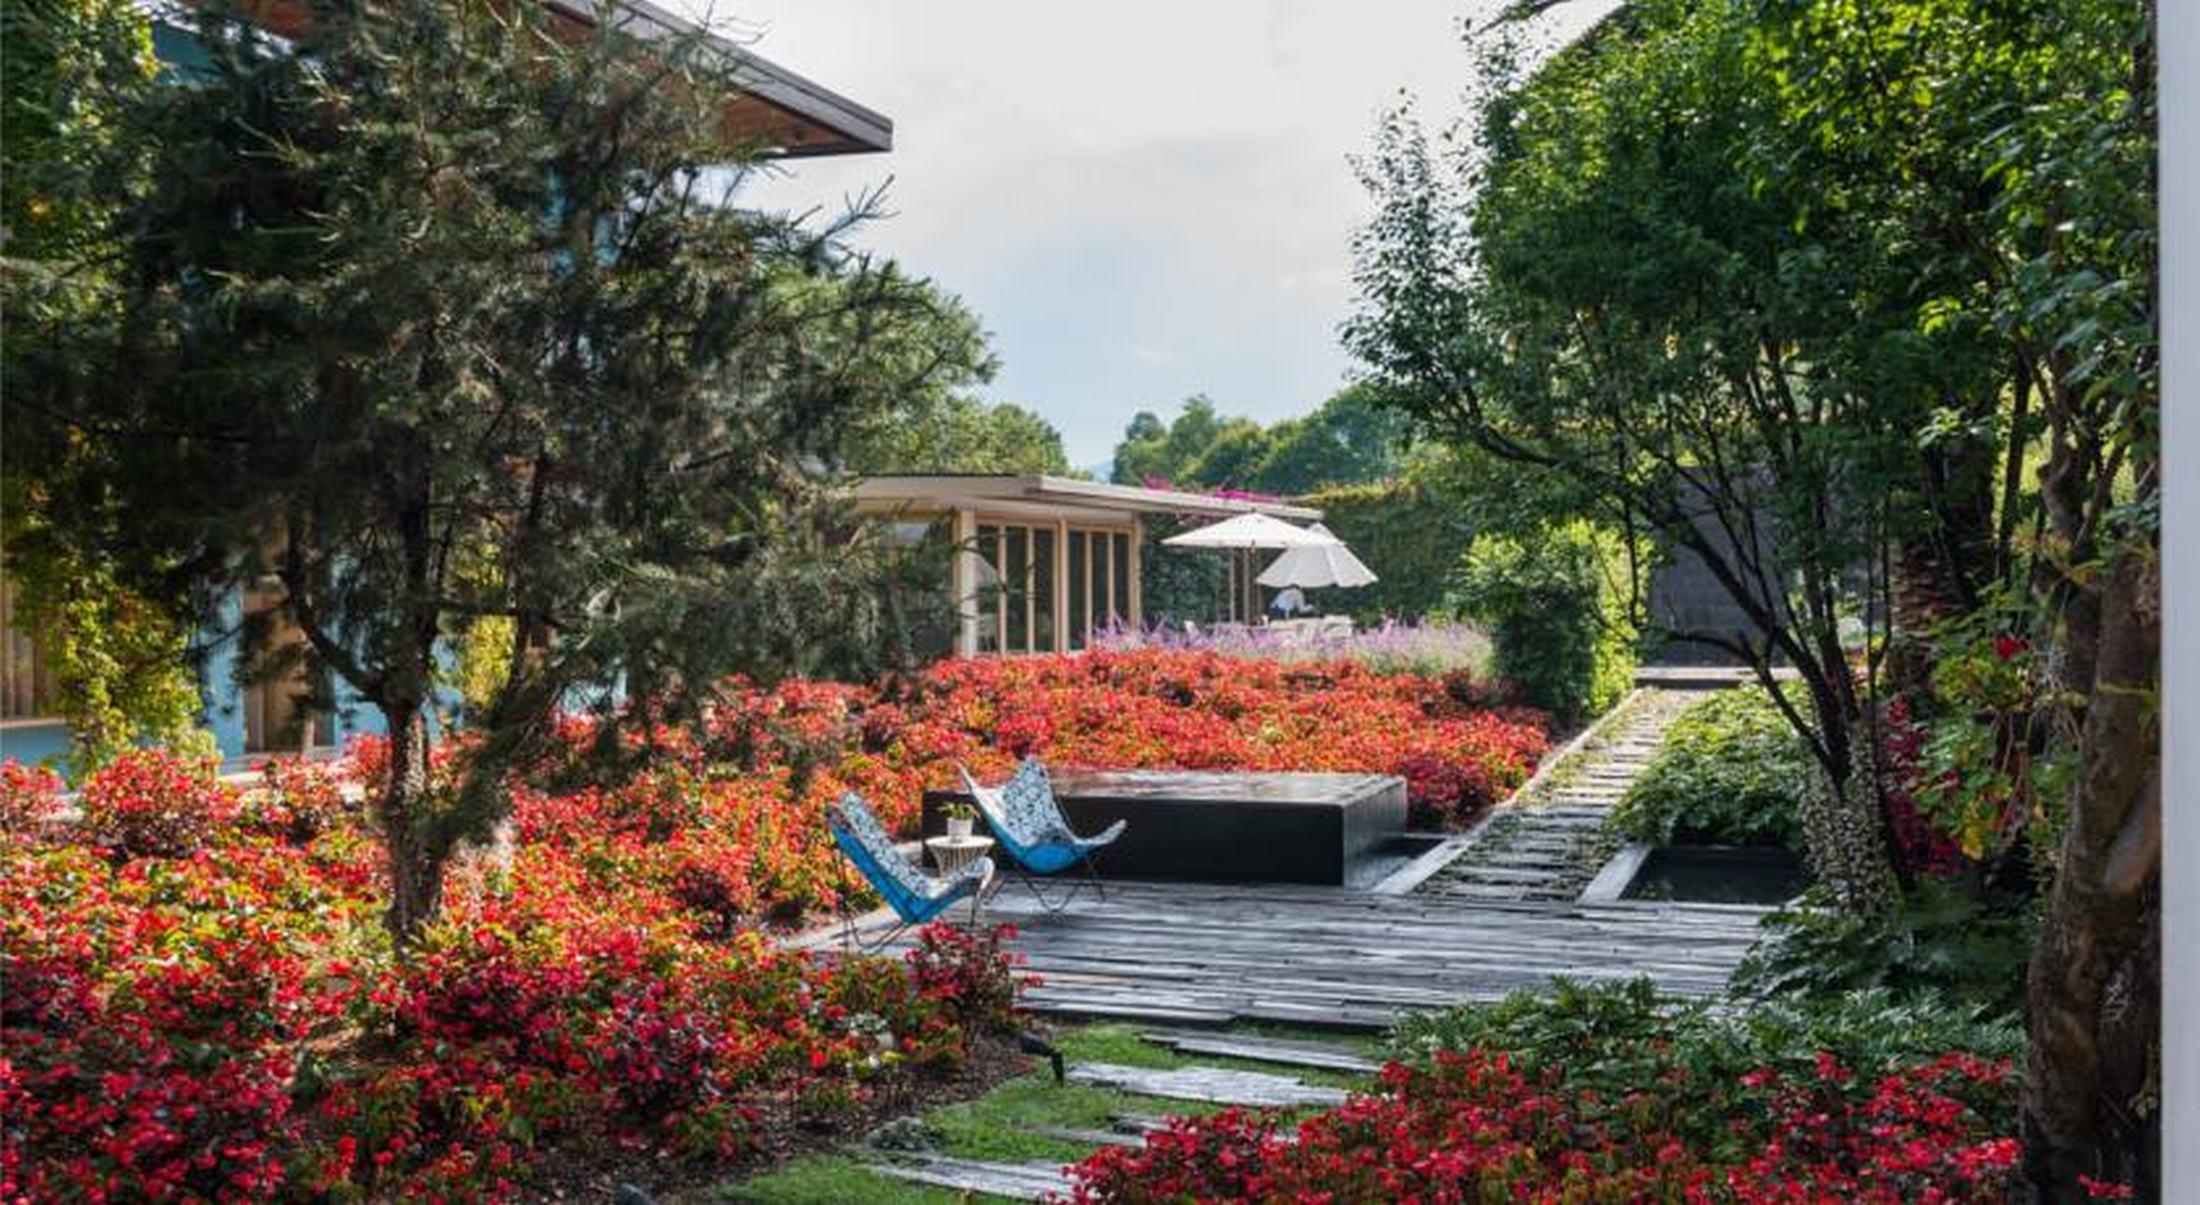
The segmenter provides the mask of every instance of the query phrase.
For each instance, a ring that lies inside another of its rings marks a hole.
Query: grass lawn
[[[1035,1132],[1042,1128],[1107,1130],[1117,1114],[1202,1114],[1221,1106],[1155,1099],[1114,1090],[1074,1084],[1057,1087],[1043,1064],[1034,1073],[1009,1081],[979,1099],[936,1109],[922,1117],[923,1128],[938,1154],[1003,1162],[1075,1162],[1089,1153],[1090,1147]],[[767,1174],[725,1187],[721,1199],[770,1205],[841,1205],[848,1202],[879,1202],[885,1205],[947,1205],[970,1198],[952,1191],[911,1184],[871,1173],[862,1166],[867,1153],[803,1157]],[[1346,1088],[1364,1087],[1367,1077],[1252,1061],[1204,1056],[1183,1056],[1141,1038],[1138,1025],[1108,1023],[1064,1030],[1052,1038],[1069,1063],[1103,1063],[1158,1068],[1191,1066],[1230,1067],[1296,1076],[1308,1082]],[[1264,1026],[1241,1026],[1230,1032],[1285,1038],[1307,1038],[1379,1055],[1376,1039]]]

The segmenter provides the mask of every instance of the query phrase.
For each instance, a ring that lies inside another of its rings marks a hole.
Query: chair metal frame
[[[1033,756],[1020,765],[1016,775],[1034,775],[1037,781],[1032,788],[1040,793],[1050,813],[1040,821],[1046,832],[1018,832],[1013,813],[1003,796],[1008,785],[985,787],[960,763],[956,769],[1019,879],[1047,912],[1061,912],[1089,885],[1103,904],[1106,899],[1106,887],[1096,868],[1097,855],[1122,834],[1127,824],[1119,820],[1092,838],[1081,837],[1071,828],[1054,795],[1044,764]],[[1051,899],[1042,885],[1076,866],[1083,871],[1058,898]],[[1064,850],[1068,859],[1050,869],[1038,869],[1031,864],[1034,852]],[[994,895],[1006,884],[1000,883],[991,888]]]
[[[900,855],[883,825],[859,795],[850,791],[827,808],[828,828],[840,850],[840,908],[843,924],[843,943],[873,954],[884,949],[909,929],[941,918],[966,896],[980,902],[995,869],[992,860],[981,855],[945,878],[928,875]],[[861,942],[853,913],[846,904],[850,894],[847,870],[852,863],[895,915],[898,922],[873,942]]]

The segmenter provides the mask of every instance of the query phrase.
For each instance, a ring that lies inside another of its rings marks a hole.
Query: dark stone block
[[[1128,823],[1124,834],[1100,855],[1098,866],[1104,877],[1210,882],[1254,882],[1344,885],[1355,881],[1354,866],[1369,859],[1390,855],[1406,824],[1406,786],[1401,778],[1362,774],[1225,773],[1174,771],[1064,771],[1054,774],[1056,794],[1074,830],[1093,835],[1119,819]],[[922,821],[926,837],[944,833],[943,803],[968,796],[959,790],[926,792]]]

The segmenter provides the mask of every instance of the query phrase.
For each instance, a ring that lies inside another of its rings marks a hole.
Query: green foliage
[[[54,689],[50,709],[68,724],[70,776],[82,778],[142,744],[165,744],[187,759],[214,755],[213,736],[198,725],[202,702],[189,655],[187,630],[169,610],[155,606],[121,585],[109,569],[32,541],[16,540],[7,569],[18,592],[18,617],[44,654]]]
[[[1393,1033],[1392,1048],[1400,1058],[1426,1060],[1440,1050],[1499,1050],[1530,1075],[1547,1067],[1564,1071],[1569,1089],[1617,1101],[1677,1074],[1704,1093],[1730,1092],[1743,1075],[1764,1067],[1791,1074],[1807,1073],[1824,1052],[1866,1079],[1958,1049],[1987,1057],[2012,1056],[2021,1045],[2021,1029],[2011,1020],[1964,1006],[1903,998],[1884,990],[1867,990],[1820,1000],[1770,1000],[1737,1009],[1660,997],[1647,978],[1600,986],[1559,979],[1544,993],[1517,993],[1495,1004],[1471,1005],[1407,1019]],[[1716,1120],[1720,1111],[1713,1106],[1697,1112]]]
[[[83,189],[74,178],[114,144],[114,113],[123,99],[154,78],[151,25],[144,11],[129,0],[16,0],[0,11],[0,60],[7,64],[5,95],[0,100],[0,147],[4,147],[5,171],[0,173],[0,224],[12,273],[95,252],[115,198]]]
[[[986,403],[965,397],[953,397],[919,413],[913,407],[895,415],[882,428],[852,443],[843,464],[853,473],[995,473],[1064,475],[1072,473],[1059,432],[1041,416],[1012,403]]]
[[[109,191],[85,189],[84,174],[119,148],[118,117],[154,77],[150,25],[143,11],[126,0],[28,0],[0,9],[0,61],[6,62],[6,92],[0,104],[0,239],[8,262],[4,280],[9,375],[29,330],[83,320],[112,276],[115,244],[107,227],[119,199]],[[170,591],[140,592],[122,583],[111,561],[62,537],[55,523],[97,524],[118,535],[96,498],[69,494],[65,486],[75,469],[98,452],[73,433],[49,429],[33,432],[16,423],[8,429],[5,482],[0,487],[0,542],[7,550],[6,573],[18,592],[17,622],[39,647],[52,678],[51,710],[70,727],[70,770],[81,778],[142,743],[171,743],[190,757],[213,752],[211,738],[196,726],[201,702],[187,652],[188,627],[156,600]]]
[[[811,350],[824,362],[840,364],[856,378],[884,382],[892,405],[856,420],[841,442],[839,461],[850,473],[980,473],[1063,474],[1070,471],[1058,430],[1035,413],[1009,402],[987,403],[971,395],[972,386],[991,380],[997,366],[978,318],[960,301],[926,280],[906,284],[910,299],[923,299],[888,327],[846,329],[844,337]],[[828,278],[804,284],[822,296],[860,297],[861,282]]]
[[[1115,451],[1113,480],[1127,485],[1161,480],[1186,489],[1232,489],[1294,497],[1330,487],[1382,482],[1402,472],[1401,452],[1409,431],[1404,414],[1384,404],[1372,388],[1355,384],[1330,397],[1311,414],[1264,427],[1246,418],[1222,418],[1204,395],[1187,399],[1175,420],[1165,425],[1149,411],[1136,415]]]
[[[811,671],[847,648],[884,644],[874,557],[846,550],[835,480],[818,470],[919,391],[961,385],[984,371],[982,342],[935,288],[850,251],[842,237],[875,203],[821,229],[739,207],[726,187],[755,149],[727,143],[721,118],[736,64],[697,38],[634,43],[615,20],[575,42],[538,6],[411,1],[368,8],[326,6],[296,40],[274,40],[222,4],[200,9],[206,64],[187,81],[142,90],[117,111],[111,171],[80,173],[79,187],[118,196],[109,238],[125,264],[78,319],[11,325],[9,452],[97,432],[50,490],[57,542],[109,553],[119,584],[157,599],[209,600],[271,581],[280,620],[304,633],[307,681],[342,683],[385,716],[401,767],[421,759],[443,641],[487,616],[509,619],[512,674],[474,715],[455,790],[429,798],[417,775],[393,774],[382,805],[402,928],[433,912],[441,863],[459,843],[486,837],[507,809],[503,770],[539,740],[555,707],[628,700],[620,722],[656,723],[693,714],[725,674]]]
[[[2029,910],[1930,878],[1919,880],[1896,913],[1881,918],[1841,907],[1816,888],[1797,905],[1775,913],[1765,921],[1767,934],[1736,973],[1735,991],[1757,998],[1835,1001],[1863,991],[1883,990],[1905,1000],[1958,1003],[2014,1019],[2023,1009],[2026,965],[2037,926]]]
[[[1494,673],[1519,687],[1529,700],[1573,723],[1611,707],[1630,689],[1635,662],[1636,631],[1631,621],[1633,592],[1630,557],[1622,537],[1577,520],[1528,535],[1485,533],[1471,546],[1460,573],[1457,596],[1462,611],[1488,631],[1495,645]]]
[[[1692,706],[1672,723],[1654,756],[1609,815],[1608,822],[1633,839],[1657,843],[1775,844],[1798,850],[1801,844],[1799,803],[1817,769],[1788,720],[1759,686],[1743,686],[1725,690]],[[1790,684],[1783,688],[1793,706],[1809,706],[1799,689]]]
[[[1332,605],[1350,605],[1354,614],[1366,620],[1388,617],[1414,619],[1450,613],[1453,579],[1473,536],[1453,498],[1435,481],[1421,474],[1409,475],[1376,483],[1327,487],[1307,495],[1303,501],[1324,511],[1324,524],[1379,576],[1377,583],[1335,596]]]

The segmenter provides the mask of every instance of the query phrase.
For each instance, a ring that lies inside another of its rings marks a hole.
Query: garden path
[[[1126,1018],[1178,1026],[1220,1026],[1248,1020],[1352,1029],[1383,1029],[1403,1015],[1545,987],[1554,975],[1592,982],[1648,977],[1669,994],[1718,995],[1755,939],[1764,908],[1651,900],[1581,900],[1573,898],[1596,869],[1603,816],[1645,762],[1671,718],[1703,691],[1649,687],[1589,733],[1490,823],[1517,815],[1516,830],[1500,845],[1487,828],[1457,844],[1463,855],[1412,891],[1397,894],[1333,887],[1112,882],[1103,901],[1084,893],[1061,913],[1047,913],[1013,883],[986,904],[984,920],[1017,925],[1015,948],[1042,982],[1023,993],[1023,1005],[1034,1012],[1072,1018]],[[891,919],[881,912],[859,922],[868,937],[880,937]],[[812,948],[833,949],[837,935],[826,931],[806,939]]]
[[[1622,842],[1604,827],[1605,817],[1652,758],[1671,722],[1691,705],[1719,689],[1704,682],[1671,687],[1646,686],[1632,696],[1505,805],[1498,808],[1462,842],[1462,852],[1414,888],[1419,893],[1451,899],[1506,902],[1575,899]]]
[[[1199,1063],[1167,1069],[1088,1063],[1071,1065],[1068,1081],[1117,1089],[1151,1106],[1159,1112],[1120,1112],[1109,1118],[1107,1129],[1033,1128],[1031,1132],[1088,1147],[1140,1145],[1148,1132],[1169,1125],[1167,1114],[1183,1111],[1183,1102],[1224,1106],[1315,1110],[1342,1104],[1348,1093],[1342,1088],[1305,1081],[1295,1071],[1308,1065],[1333,1070],[1343,1063],[1362,1075],[1372,1075],[1377,1064],[1350,1048],[1252,1035],[1196,1034],[1173,1030],[1149,1030],[1142,1035],[1147,1042],[1184,1052],[1184,1041],[1195,1039],[1229,1048],[1212,1052],[1238,1060],[1272,1064],[1267,1070]],[[863,1156],[864,1166],[875,1174],[908,1182],[1014,1200],[1040,1200],[1068,1192],[1072,1185],[1062,1163],[1042,1161],[1009,1162],[959,1157],[930,1150],[896,1151],[874,1149]]]

